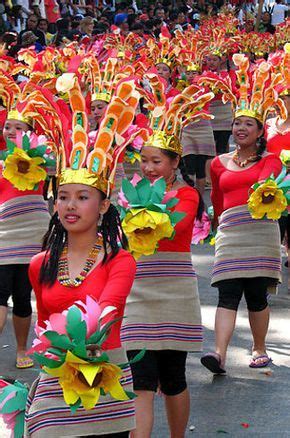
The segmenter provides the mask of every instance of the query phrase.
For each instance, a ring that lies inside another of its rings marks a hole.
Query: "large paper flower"
[[[275,180],[269,179],[257,187],[251,195],[248,201],[248,205],[251,215],[255,219],[263,219],[266,215],[268,219],[277,220],[281,217],[281,215],[285,210],[287,206],[287,200],[284,195],[283,190],[280,189]]]
[[[13,184],[17,189],[21,191],[28,190],[33,190],[36,185],[41,181],[46,180],[46,174],[45,170],[38,165],[45,163],[44,159],[40,157],[31,157],[23,150],[15,147],[13,153],[7,156],[5,163],[5,169],[3,172],[3,176]]]
[[[131,208],[126,215],[122,222],[122,226],[129,242],[129,249],[137,260],[142,255],[151,255],[157,250],[159,241],[164,238],[170,238],[173,236],[174,230],[168,214],[154,211],[143,208],[136,208],[138,209]]]
[[[102,392],[104,394],[110,393],[112,397],[118,400],[128,400],[129,398],[120,384],[120,379],[122,376],[122,371],[120,367],[111,363],[104,362],[94,363],[83,360],[68,351],[63,365],[57,368],[52,368],[44,367],[44,371],[53,376],[59,378],[59,383],[62,388],[65,402],[69,405],[75,405],[80,399],[84,408],[88,410],[93,408],[97,403]]]

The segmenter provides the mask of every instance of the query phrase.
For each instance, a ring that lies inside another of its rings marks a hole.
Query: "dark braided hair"
[[[186,166],[185,168],[184,160],[181,158],[179,162],[179,169],[181,173],[183,179],[186,184],[193,188],[198,192],[199,198],[199,203],[197,213],[197,219],[201,221],[202,214],[205,208],[203,199],[199,191],[195,186],[194,180],[190,178],[186,171]],[[173,160],[177,158],[178,154],[172,151],[171,151],[164,149],[160,149],[162,153],[168,157]]]
[[[264,137],[264,133],[259,137],[257,141],[258,148],[257,149],[257,157],[256,161],[260,161],[266,149],[267,143],[266,139]],[[258,127],[258,129],[263,130],[264,128],[262,123],[256,119],[255,119],[257,123]]]
[[[45,284],[52,286],[56,281],[58,273],[58,263],[66,242],[67,240],[67,232],[61,223],[57,211],[52,217],[49,225],[49,229],[44,236],[42,250],[47,251],[41,266],[39,280],[41,284]],[[104,255],[102,263],[106,262],[109,255],[112,259],[119,252],[120,246],[125,249],[128,247],[128,241],[122,229],[121,223],[118,211],[114,205],[110,204],[109,208],[103,216],[102,222],[100,227],[100,231],[103,239]],[[108,245],[112,251],[108,254]],[[106,196],[102,194],[104,200]]]

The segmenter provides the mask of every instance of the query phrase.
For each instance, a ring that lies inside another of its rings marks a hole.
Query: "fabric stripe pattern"
[[[150,350],[161,350],[200,351],[202,340],[202,331],[199,299],[196,274],[192,266],[190,253],[172,252],[160,252],[151,256],[141,257],[137,262],[137,270],[134,283],[125,308],[125,316],[121,330],[121,341],[127,350],[141,349],[145,347]]]
[[[268,277],[276,281],[281,281],[281,264],[280,241],[280,235],[277,221],[265,220],[257,220],[252,218],[248,210],[247,205],[243,205],[229,209],[222,213],[216,237],[215,259],[212,276],[212,285],[216,285],[217,282],[225,279],[238,278]]]
[[[14,198],[0,205],[0,265],[11,264],[26,264],[30,262],[31,258],[41,250],[43,236],[47,230],[50,219],[47,204],[41,195],[29,195],[21,197]]]
[[[40,438],[44,437],[55,438],[62,436],[72,436],[95,435],[122,432],[134,429],[135,425],[135,413],[134,400],[119,401],[111,398],[108,394],[105,398],[101,396],[97,405],[91,410],[86,411],[83,407],[79,408],[75,414],[72,414],[69,407],[64,403],[62,390],[57,379],[41,373],[39,378],[35,381],[30,391],[26,411],[26,428],[25,437]],[[111,361],[114,363],[123,363],[127,361],[126,355],[123,348],[107,351]],[[128,365],[123,371],[121,382],[125,390],[133,392],[131,369]]]

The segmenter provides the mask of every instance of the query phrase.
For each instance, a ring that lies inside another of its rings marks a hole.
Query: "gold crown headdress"
[[[125,67],[118,63],[118,58],[108,58],[102,67],[99,63],[97,57],[92,54],[85,57],[80,67],[81,72],[83,75],[83,82],[89,83],[91,91],[91,101],[100,100],[109,103],[113,95],[115,87],[119,81],[134,74],[134,68],[129,65]]]
[[[271,110],[274,106],[278,106],[282,117],[285,118],[285,108],[282,101],[278,98],[278,94],[275,92],[275,88],[281,79],[278,75],[271,74],[271,67],[269,63],[263,62],[255,65],[255,69],[251,78],[249,72],[250,65],[249,60],[245,55],[239,54],[235,54],[233,57],[233,61],[237,68],[236,74],[239,86],[239,97],[235,113],[235,117],[245,116],[252,117],[263,123],[269,110]]]
[[[181,48],[175,44],[175,39],[170,39],[168,35],[165,35],[161,33],[159,37],[159,41],[154,38],[149,38],[144,49],[141,50],[141,54],[144,54],[151,64],[151,65],[164,64],[168,66],[171,70],[177,65],[179,61],[178,56],[180,52]]]
[[[186,71],[193,71],[200,72],[202,71],[202,67],[203,53],[205,49],[205,43],[199,38],[199,34],[191,28],[184,33],[179,30],[175,31],[175,37],[173,43],[180,47],[179,60],[179,64],[182,69],[184,66]]]
[[[290,43],[284,44],[284,50],[274,53],[271,57],[270,55],[268,61],[273,68],[274,72],[278,74],[282,82],[276,87],[276,91],[278,92],[279,96],[290,96]]]
[[[24,96],[19,86],[15,81],[12,76],[7,73],[0,71],[0,96],[7,111],[7,120],[16,120],[27,124],[31,126],[33,125],[33,120],[25,114],[25,112],[22,107],[21,101],[22,101]]]
[[[113,185],[117,164],[120,160],[123,151],[133,140],[132,136],[126,136],[126,133],[133,121],[140,96],[136,89],[133,81],[121,82],[117,88],[115,95],[107,107],[91,151],[88,150],[87,119],[85,108],[85,101],[80,91],[80,87],[76,76],[69,91],[70,103],[73,114],[72,148],[69,158],[69,167],[64,166],[64,160],[61,160],[62,168],[58,169],[59,185],[74,183],[89,185],[98,189],[107,195],[109,195]],[[142,132],[134,132],[134,137],[137,135],[142,135],[147,138],[146,133]]]
[[[205,93],[205,90],[196,85],[192,85],[183,90],[183,92],[173,98],[167,108],[166,103],[166,99],[164,89],[164,85],[159,76],[153,73],[149,73],[145,75],[149,82],[152,92],[147,92],[143,91],[143,95],[147,103],[146,106],[150,112],[150,126],[153,131],[153,133],[144,145],[154,147],[171,151],[181,156],[182,154],[182,147],[179,138],[181,133],[181,129],[189,123],[204,118],[210,119],[212,117],[204,110],[204,106],[214,97],[214,93]]]

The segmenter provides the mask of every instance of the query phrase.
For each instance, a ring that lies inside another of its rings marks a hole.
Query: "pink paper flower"
[[[191,244],[196,244],[196,245],[200,243],[205,239],[207,238],[210,232],[211,228],[211,222],[209,217],[206,212],[203,212],[201,221],[196,219],[194,225]]]

